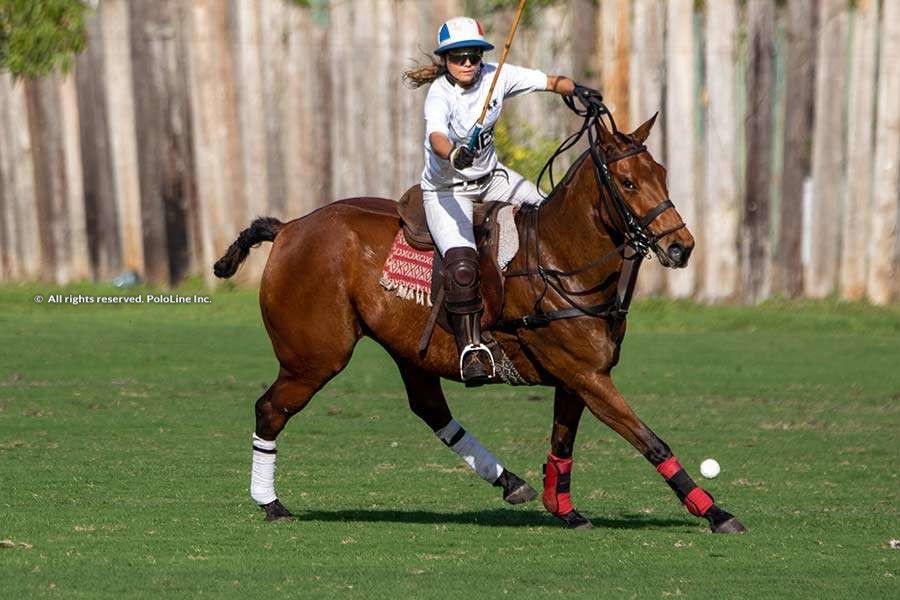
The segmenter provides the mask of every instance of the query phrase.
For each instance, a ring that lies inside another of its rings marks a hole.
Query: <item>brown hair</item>
[[[414,67],[404,71],[402,77],[405,85],[411,89],[416,89],[432,82],[444,75],[448,72],[445,63],[440,59],[429,55],[425,55],[429,60],[429,64],[416,63]]]

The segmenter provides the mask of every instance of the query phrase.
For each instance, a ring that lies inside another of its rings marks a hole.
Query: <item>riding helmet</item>
[[[484,30],[482,26],[477,20],[466,17],[455,17],[443,23],[438,32],[438,46],[433,53],[440,55],[447,51],[455,48],[470,47],[478,47],[487,50],[491,50],[495,47],[484,39]]]

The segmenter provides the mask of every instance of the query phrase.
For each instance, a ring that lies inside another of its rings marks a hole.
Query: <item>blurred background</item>
[[[498,59],[517,4],[516,0],[42,0],[0,0],[0,282],[108,280],[127,272],[164,287],[196,275],[212,281],[211,265],[252,218],[262,214],[293,219],[340,198],[365,195],[397,198],[419,178],[423,162],[423,89],[410,91],[401,82],[402,71],[429,58],[440,22],[463,13],[483,20]],[[658,110],[661,116],[648,143],[654,156],[668,168],[670,195],[699,242],[688,269],[673,273],[648,263],[639,283],[641,294],[754,304],[771,296],[860,299],[883,305],[900,299],[898,212],[900,190],[900,0],[531,0],[508,61],[565,75],[602,90],[621,130],[632,130]],[[532,94],[509,103],[496,139],[501,159],[531,177],[577,122],[554,94]],[[242,271],[243,282],[256,281],[268,250],[265,244]]]

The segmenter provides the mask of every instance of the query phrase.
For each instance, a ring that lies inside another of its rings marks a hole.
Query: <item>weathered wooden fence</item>
[[[410,91],[401,85],[400,72],[432,48],[436,28],[443,19],[487,6],[477,0],[313,0],[303,7],[286,0],[103,0],[89,20],[89,44],[72,73],[24,83],[0,77],[0,281],[108,279],[128,269],[163,285],[195,273],[210,278],[210,265],[254,215],[299,216],[336,199],[356,195],[396,196],[418,179],[422,161],[424,90]],[[691,268],[669,273],[652,262],[642,274],[640,292],[717,301],[756,301],[774,295],[867,299],[880,304],[900,299],[900,169],[900,3],[892,0],[714,0],[561,0],[536,11],[517,37],[510,61],[576,77],[602,89],[621,126],[635,126],[659,109],[662,117],[649,142],[653,154],[668,167],[670,193],[699,242]],[[514,102],[506,118],[514,130],[559,140],[574,121],[551,95],[533,95]],[[499,45],[512,17],[509,10],[480,15]],[[265,250],[256,251],[242,277],[253,281],[265,259]]]

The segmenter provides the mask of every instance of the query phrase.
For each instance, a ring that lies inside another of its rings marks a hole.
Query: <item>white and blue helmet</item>
[[[477,20],[466,17],[455,17],[443,23],[438,32],[438,46],[433,53],[440,55],[454,48],[471,47],[478,47],[487,50],[491,50],[495,47],[484,39],[484,29]]]

